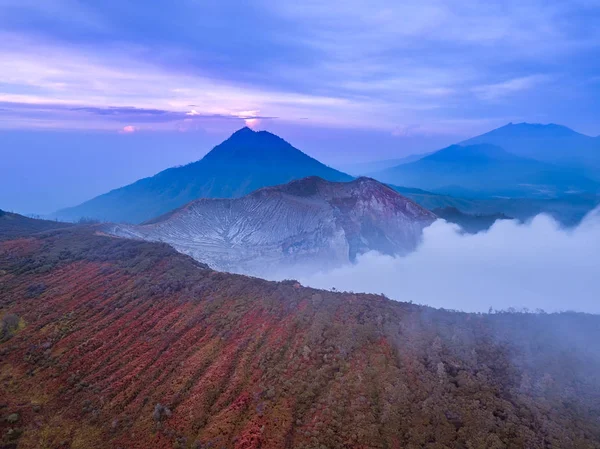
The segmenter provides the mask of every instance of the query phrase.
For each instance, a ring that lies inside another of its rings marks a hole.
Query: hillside
[[[596,179],[600,179],[600,139],[582,134],[560,125],[552,124],[540,124],[520,123],[516,124],[511,123],[507,125],[467,140],[461,145],[486,144],[497,145],[514,154],[524,157],[552,163],[576,167],[582,169],[590,176],[594,175]]]
[[[487,144],[465,145],[454,145],[438,151],[417,161],[387,169],[373,175],[376,179],[393,184],[424,189],[456,196],[473,197],[505,196],[512,197],[550,198],[572,193],[591,192],[598,192],[599,184],[583,176],[575,170],[521,157],[508,152],[498,146]]]
[[[152,177],[143,179],[90,200],[78,206],[58,211],[53,215],[61,219],[75,221],[84,216],[104,221],[140,223],[168,212],[198,198],[233,198],[242,196],[264,186],[275,185],[310,176],[317,176],[334,181],[349,181],[350,176],[328,167],[298,150],[279,137],[265,131],[256,132],[248,128],[243,128],[212,150],[202,160],[180,167],[174,167],[163,171]]]
[[[0,209],[0,240],[5,240],[14,239],[22,236],[45,231],[73,226],[73,224],[47,220],[32,219],[19,214],[7,212]]]
[[[214,272],[164,245],[95,235],[93,227],[79,227],[0,243],[0,310],[2,329],[0,348],[1,445],[23,449],[47,447],[98,448],[307,448],[311,447],[412,448],[600,448],[600,317],[580,314],[464,314],[391,301],[381,296],[326,292],[305,288],[292,281],[276,283],[243,276]]]
[[[420,240],[422,229],[435,221],[435,215],[388,187],[372,179],[362,178],[349,182],[332,182],[316,177],[309,177],[278,186],[262,188],[240,199],[201,199],[139,226],[109,224],[103,227],[105,232],[117,236],[165,242],[217,270],[249,274],[273,276],[274,272],[290,266],[305,266],[306,270],[319,271],[355,261],[357,255],[373,250],[390,255],[404,254],[414,249]]]

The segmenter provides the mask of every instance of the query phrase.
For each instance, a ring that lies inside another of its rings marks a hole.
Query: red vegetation
[[[0,317],[18,316],[21,324],[0,342],[0,447],[39,448],[338,448],[600,448],[600,365],[596,350],[600,336],[600,317],[572,314],[534,316],[518,314],[476,315],[444,311],[390,301],[380,296],[325,292],[297,286],[295,281],[277,283],[212,271],[164,245],[94,235],[90,228],[76,228],[0,244]]]

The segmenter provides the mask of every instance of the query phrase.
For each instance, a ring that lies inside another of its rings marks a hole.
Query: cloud
[[[247,127],[254,129],[258,128],[261,122],[260,111],[258,110],[252,110],[250,111],[242,111],[235,114],[235,116],[243,119]]]
[[[494,100],[516,93],[532,89],[536,87],[540,84],[548,81],[552,78],[547,75],[537,75],[533,75],[511,79],[498,83],[497,83],[474,87],[473,92],[480,98],[484,100]]]
[[[258,128],[261,122],[260,119],[256,118],[248,118],[244,120],[247,127],[254,129]]]
[[[407,301],[443,308],[485,312],[491,307],[498,309],[516,308],[543,309],[547,311],[571,310],[600,313],[600,284],[597,279],[600,265],[600,208],[588,215],[576,229],[562,229],[551,217],[540,215],[525,225],[514,221],[498,221],[489,231],[473,235],[461,233],[456,225],[439,220],[424,231],[423,242],[417,251],[405,257],[396,258],[375,253],[369,253],[359,257],[357,263],[327,272],[306,276],[301,273],[285,273],[285,277],[293,277],[312,287],[360,292],[383,293],[394,300]]]
[[[499,118],[510,114],[510,120],[541,121],[540,114],[546,114],[547,120],[569,124],[596,123],[598,87],[586,81],[600,70],[598,54],[600,7],[592,1],[494,0],[469,4],[458,0],[426,0],[417,3],[377,0],[279,2],[264,0],[235,4],[236,20],[231,22],[232,0],[217,2],[187,2],[179,7],[166,9],[152,3],[140,14],[133,2],[100,2],[92,7],[74,0],[55,0],[50,7],[42,2],[9,0],[0,3],[0,16],[4,18],[0,41],[0,94],[5,100],[81,104],[96,107],[119,106],[189,112],[189,104],[201,115],[228,115],[240,110],[261,110],[262,114],[294,122],[299,117],[308,117],[317,125],[381,130],[390,133],[398,123],[422,123],[433,129],[448,120],[486,118],[501,126]],[[558,73],[563,81],[559,93],[535,77]],[[536,93],[535,99],[512,96],[510,108],[496,101],[514,92]],[[471,134],[487,130],[479,128],[466,131]],[[254,33],[259,22],[261,33]]]
[[[206,124],[210,122],[239,122],[239,127],[244,121],[253,120],[271,120],[275,118],[261,115],[219,114],[204,114],[195,110],[187,112],[160,109],[113,106],[103,107],[87,106],[68,104],[50,104],[30,102],[0,102],[0,116],[7,117],[13,117],[13,121],[26,119],[31,123],[34,119],[47,124],[50,123],[93,122],[96,129],[114,129],[114,122],[120,123],[124,126],[133,123],[148,129],[175,129],[190,128],[190,122],[196,124]]]
[[[137,129],[133,126],[129,125],[122,128],[121,133],[127,134],[134,133],[136,130]]]
[[[317,107],[320,111],[315,115],[326,121],[339,121],[342,116],[340,112],[342,107],[349,109],[357,108],[343,99],[310,93],[292,92],[254,85],[250,86],[179,69],[154,65],[135,56],[136,51],[125,48],[78,48],[62,45],[52,41],[42,42],[35,38],[24,38],[0,33],[0,39],[8,44],[0,47],[0,64],[4,68],[0,73],[0,102],[38,105],[66,105],[79,106],[96,115],[115,116],[136,113],[154,116],[155,121],[160,116],[170,120],[186,114],[191,103],[199,117],[217,117],[236,116],[238,111],[266,110],[271,112],[261,117],[281,117],[291,121]],[[21,122],[26,122],[25,111],[22,107]],[[87,124],[93,128],[95,122],[88,120]]]
[[[420,125],[408,125],[404,126],[398,126],[392,131],[392,135],[396,137],[404,137],[417,135],[422,133],[423,131],[419,128],[421,128]]]

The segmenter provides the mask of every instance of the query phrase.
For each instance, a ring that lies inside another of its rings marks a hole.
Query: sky
[[[600,135],[600,6],[599,0],[498,0],[465,2],[461,0],[424,0],[416,3],[385,0],[274,1],[191,0],[167,1],[0,0],[0,148],[5,172],[12,172],[0,185],[0,207],[28,213],[42,213],[70,205],[173,165],[196,160],[243,125],[275,132],[299,148],[330,165],[393,158],[437,149],[510,122],[559,123],[590,135]],[[72,184],[73,176],[89,181],[86,185]],[[33,182],[15,187],[19,179]]]

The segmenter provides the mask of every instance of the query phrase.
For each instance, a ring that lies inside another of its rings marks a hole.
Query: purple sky
[[[600,134],[598,95],[600,91],[599,31],[600,5],[594,0],[496,0],[477,2],[427,0],[417,3],[388,0],[274,1],[135,1],[55,0],[49,3],[31,0],[0,0],[0,97],[3,128],[28,127],[121,130],[182,130],[222,128],[234,117],[248,118],[252,124],[268,127],[271,120],[308,129],[312,126],[378,130],[398,134],[475,134],[511,121],[558,122],[586,133]]]
[[[174,164],[194,161],[244,123],[279,134],[294,145],[329,164],[401,157],[409,153],[430,151],[510,122],[560,123],[590,135],[600,135],[600,6],[596,0],[497,0],[470,2],[455,0],[425,0],[417,3],[388,0],[328,0],[182,1],[0,0],[0,140],[5,168],[12,170],[12,183],[35,174],[40,191],[30,186],[28,195],[15,191],[14,184],[0,181],[0,206],[26,212],[44,211],[73,203]],[[69,173],[75,171],[95,188],[72,183]],[[38,172],[31,170],[30,160],[45,161]],[[34,197],[44,194],[49,198],[42,202]]]

